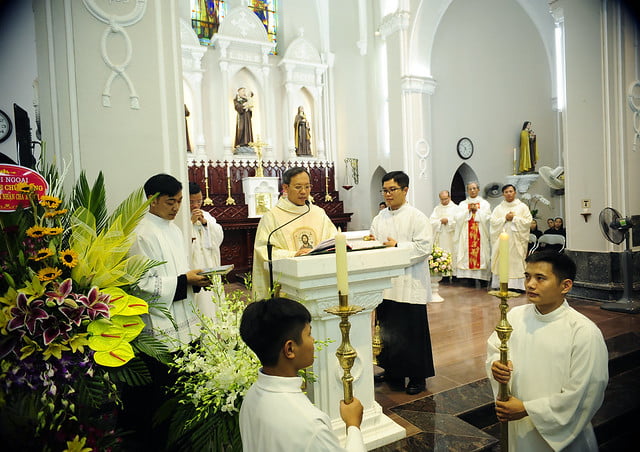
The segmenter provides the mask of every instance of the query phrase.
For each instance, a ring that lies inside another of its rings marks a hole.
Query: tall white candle
[[[508,283],[509,277],[509,236],[506,232],[502,232],[499,237],[499,254],[498,252],[499,266],[498,268],[499,272],[499,279],[500,283]]]
[[[227,174],[227,178],[230,179],[230,168],[227,164],[226,170]]]
[[[348,295],[348,279],[347,260],[346,239],[346,235],[340,231],[335,235],[336,259],[336,266],[337,286],[338,290],[341,295]]]

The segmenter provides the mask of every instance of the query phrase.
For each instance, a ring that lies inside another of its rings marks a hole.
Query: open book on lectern
[[[352,239],[348,239],[346,245],[348,251],[352,251],[373,249],[384,248],[384,246],[381,242],[362,237],[364,238]],[[308,253],[305,255],[314,255],[335,253],[335,238],[330,238],[321,242]]]

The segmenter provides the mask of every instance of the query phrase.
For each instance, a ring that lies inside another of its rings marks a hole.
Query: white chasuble
[[[322,241],[335,236],[337,230],[323,209],[311,204],[309,212],[275,232],[271,237],[270,242],[273,246],[272,255],[273,260],[292,257],[302,248],[314,248]],[[257,229],[254,246],[252,285],[255,300],[259,300],[269,296],[269,269],[264,265],[268,262],[267,241],[270,233],[280,226],[302,214],[308,210],[307,205],[299,206],[282,197],[279,200],[275,207],[262,216]],[[274,284],[277,283],[278,277],[274,274]]]
[[[489,203],[479,196],[474,198],[467,198],[460,203],[456,222],[456,230],[454,238],[455,250],[455,256],[454,275],[460,278],[470,278],[482,280],[489,280],[491,271],[490,263],[491,255],[489,224],[489,219],[491,215],[491,208]],[[474,213],[469,210],[469,204],[479,205],[478,210]],[[477,233],[478,235],[470,234],[470,231]]]
[[[192,234],[190,259],[191,263],[190,269],[204,269],[221,266],[220,247],[224,238],[222,226],[206,211],[201,211],[207,222],[204,226],[199,221],[191,224],[191,230]],[[204,288],[199,292],[194,295],[197,307],[201,312],[211,318],[215,318],[216,306],[214,299],[219,300],[221,296],[224,296],[224,290],[220,276],[215,275],[211,278],[214,284],[208,288]]]
[[[508,311],[508,319],[513,329],[508,345],[509,349],[508,359],[514,364],[510,386],[511,394],[523,402],[528,415],[520,420],[509,422],[509,451],[519,451],[535,452],[541,451],[596,452],[598,447],[591,423],[591,419],[602,404],[608,380],[608,352],[601,332],[593,322],[572,308],[565,301],[559,308],[545,315],[539,313],[533,303],[516,307]],[[497,395],[498,385],[491,373],[491,363],[499,359],[500,341],[494,331],[488,340],[486,369],[494,394]]]
[[[392,279],[392,289],[384,289],[383,298],[385,299],[403,303],[424,304],[431,300],[431,287],[428,260],[432,247],[432,228],[426,215],[416,208],[406,203],[394,211],[389,208],[381,210],[372,221],[370,232],[379,242],[386,242],[389,237],[396,241],[399,248],[406,248],[410,250],[410,265],[404,269],[404,274]]]
[[[164,263],[149,270],[141,279],[138,285],[148,296],[147,300],[151,302],[149,315],[144,315],[145,328],[164,342],[172,350],[177,349],[181,343],[188,343],[199,336],[198,319],[194,310],[193,293],[191,286],[187,286],[187,299],[173,301],[176,290],[178,276],[186,273],[189,269],[186,249],[183,235],[179,228],[171,221],[167,220],[148,212],[136,227],[136,239],[130,250],[131,255],[139,254]],[[169,310],[177,326],[176,330],[169,318],[159,311],[152,308],[153,304],[158,304]]]
[[[509,287],[524,290],[524,278],[525,260],[528,249],[528,242],[532,217],[528,207],[517,198],[512,202],[508,202],[504,201],[495,208],[491,216],[490,222],[490,226],[492,245],[492,259],[493,287],[498,287],[498,261],[499,237],[502,232],[506,232],[509,236]],[[507,221],[505,217],[509,212],[513,212],[514,216],[511,221]]]

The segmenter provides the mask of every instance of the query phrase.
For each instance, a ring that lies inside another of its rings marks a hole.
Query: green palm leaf
[[[133,192],[117,207],[109,218],[108,223],[110,226],[119,218],[121,223],[121,228],[124,234],[128,236],[132,233],[137,225],[147,212],[149,204],[156,196],[146,199],[143,188],[139,188]]]
[[[139,358],[134,358],[128,362],[126,366],[115,368],[111,368],[109,372],[115,382],[122,382],[130,386],[142,386],[151,383],[152,378],[148,369],[144,361]]]
[[[72,204],[74,208],[83,207],[93,214],[96,222],[96,232],[99,234],[105,226],[107,221],[106,192],[103,173],[99,172],[95,181],[93,187],[89,187],[85,172],[82,171],[74,188],[73,193],[73,200]]]

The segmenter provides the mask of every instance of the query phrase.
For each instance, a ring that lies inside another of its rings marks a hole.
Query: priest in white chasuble
[[[459,204],[459,210],[456,219],[456,230],[454,238],[455,248],[455,258],[454,273],[457,278],[469,278],[488,282],[491,272],[490,262],[491,256],[491,251],[489,225],[489,219],[491,215],[491,208],[489,203],[479,195],[479,186],[477,182],[470,182],[467,186],[468,197]]]
[[[525,274],[528,304],[515,307],[506,314],[513,331],[508,342],[508,364],[500,362],[500,340],[494,331],[487,342],[486,369],[494,394],[498,394],[499,384],[507,384],[511,395],[507,401],[496,401],[496,414],[499,421],[508,422],[510,452],[530,451],[597,452],[599,447],[590,421],[602,404],[608,380],[608,352],[601,331],[593,322],[570,306],[564,298],[572,287],[576,272],[575,264],[567,255],[546,251],[528,255]]]
[[[458,214],[459,208],[451,199],[449,191],[444,190],[439,193],[440,204],[435,207],[430,217],[430,221],[433,229],[434,244],[451,254],[452,258],[452,263],[456,261],[453,259],[454,251],[454,237],[456,225],[456,218]]]
[[[189,197],[191,216],[191,241],[190,256],[191,268],[198,268],[207,269],[221,266],[220,246],[224,238],[224,233],[221,225],[217,223],[214,217],[206,211],[202,210],[203,196],[200,186],[194,182],[189,182]],[[211,318],[215,318],[216,306],[214,299],[224,295],[224,291],[220,275],[211,275],[212,285],[195,294],[196,305],[201,312]]]
[[[499,288],[498,261],[499,235],[505,231],[509,236],[509,288],[517,289],[524,291],[524,274],[525,260],[528,249],[528,241],[532,216],[527,205],[516,198],[516,189],[512,184],[506,184],[502,189],[504,199],[493,211],[490,220],[490,226],[492,245],[492,287]]]
[[[264,266],[268,261],[267,242],[271,233],[270,242],[273,246],[272,253],[272,260],[304,255],[308,253],[322,241],[335,236],[337,230],[323,209],[317,206],[310,204],[308,199],[311,192],[310,177],[305,168],[295,167],[284,172],[282,178],[282,185],[285,195],[279,199],[277,205],[262,216],[257,229],[254,247],[252,281],[255,300],[269,298],[270,286],[269,269]],[[277,283],[277,275],[274,275],[274,284]]]

